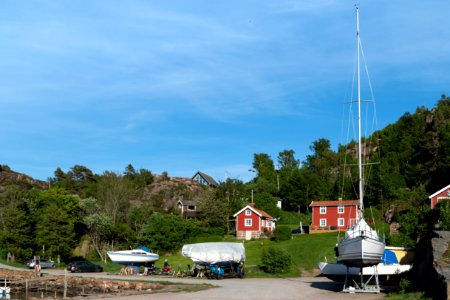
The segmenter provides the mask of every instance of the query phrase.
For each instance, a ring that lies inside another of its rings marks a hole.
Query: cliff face
[[[138,206],[147,201],[151,201],[154,207],[157,207],[164,211],[168,211],[176,207],[178,200],[187,200],[196,202],[200,199],[204,198],[208,192],[212,191],[212,188],[203,185],[189,178],[175,177],[171,177],[163,175],[155,175],[153,183],[145,187],[141,197],[131,202],[132,206]]]
[[[13,171],[6,165],[0,165],[0,193],[4,192],[8,186],[18,186],[27,189],[35,188],[39,189],[43,189],[47,188],[48,184],[44,181],[36,180],[29,176],[24,174]]]
[[[426,294],[434,299],[448,299],[450,286],[450,231],[434,231],[432,236],[421,238],[417,246],[415,260],[411,274],[413,277],[414,286],[419,290],[425,291]]]

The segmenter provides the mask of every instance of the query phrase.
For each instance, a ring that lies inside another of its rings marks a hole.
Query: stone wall
[[[411,272],[413,284],[416,290],[425,291],[426,295],[431,297],[434,299],[448,299],[449,295],[450,279],[450,251],[449,247],[450,243],[450,231],[434,231],[430,236],[421,238],[418,243],[413,268]]]

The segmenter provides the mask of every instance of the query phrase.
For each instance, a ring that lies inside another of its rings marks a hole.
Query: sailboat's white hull
[[[379,263],[375,265],[362,268],[362,275],[361,272],[361,268],[351,267],[347,268],[344,264],[340,263],[336,263],[320,262],[318,266],[319,266],[322,275],[332,280],[339,281],[344,281],[348,270],[348,275],[353,276],[371,276],[375,274],[375,273],[379,275],[381,279],[387,281],[391,280],[395,276],[400,275],[408,271],[413,267],[409,264],[404,265],[398,264],[389,264]]]
[[[357,237],[348,238],[344,240],[338,245],[339,261],[347,266],[356,267],[362,267],[371,266],[379,264],[385,248],[385,244],[377,239],[365,236],[355,236]]]

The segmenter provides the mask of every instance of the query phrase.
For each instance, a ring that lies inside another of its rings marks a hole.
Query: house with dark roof
[[[211,187],[217,187],[218,185],[218,183],[210,176],[202,172],[198,171],[192,178],[192,180],[196,181],[204,185]]]
[[[346,228],[355,224],[358,217],[358,210],[359,200],[331,200],[329,201],[312,201],[310,205],[309,205],[312,209],[312,219],[311,230],[345,230]]]
[[[263,236],[265,231],[270,233],[274,231],[275,227],[275,219],[265,212],[254,207],[254,203],[250,203],[235,214],[233,215],[236,219],[236,238],[249,240],[253,238],[259,238]]]
[[[181,215],[187,218],[196,218],[197,211],[195,210],[197,209],[196,204],[194,201],[184,200],[179,200],[177,203],[178,210],[179,210]]]
[[[431,206],[431,210],[432,209],[436,206],[438,202],[445,200],[450,200],[450,185],[448,185],[435,193],[429,196]]]

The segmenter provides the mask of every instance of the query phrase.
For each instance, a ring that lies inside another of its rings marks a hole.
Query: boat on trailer
[[[243,278],[245,275],[244,267],[245,259],[245,248],[242,243],[228,242],[211,242],[207,243],[187,244],[182,247],[182,255],[190,259],[194,262],[196,267],[201,266],[205,268],[205,272],[204,275],[209,279],[221,279],[225,277],[236,277]]]
[[[116,263],[128,266],[135,266],[148,265],[155,262],[160,258],[158,254],[150,250],[146,246],[142,246],[135,249],[130,250],[114,251],[108,251],[107,253],[111,260]]]
[[[358,196],[359,200],[357,220],[355,224],[346,230],[344,239],[339,242],[337,246],[337,254],[339,263],[343,265],[346,270],[347,276],[351,274],[353,268],[358,268],[360,274],[364,274],[364,268],[369,267],[373,268],[375,284],[369,287],[368,282],[364,282],[362,275],[360,282],[356,288],[347,286],[349,281],[345,280],[343,291],[348,292],[380,292],[378,277],[378,266],[384,253],[385,248],[385,244],[376,231],[368,225],[364,218],[364,187],[366,180],[363,170],[365,165],[362,160],[362,103],[374,104],[374,100],[361,100],[361,89],[360,62],[363,55],[360,36],[359,23],[359,10],[356,5],[356,47],[357,61],[356,65],[357,77],[357,100],[351,99],[350,104],[357,104],[357,129],[358,137],[357,141],[358,181]]]
[[[386,246],[383,257],[379,263],[372,266],[367,266],[362,268],[358,267],[348,267],[339,261],[333,262],[319,262],[318,265],[322,275],[332,280],[339,282],[344,282],[347,276],[355,277],[359,278],[363,277],[366,281],[377,274],[380,282],[387,283],[396,282],[412,268],[412,260],[404,261],[403,259],[409,250],[405,248],[397,247],[392,247]]]

